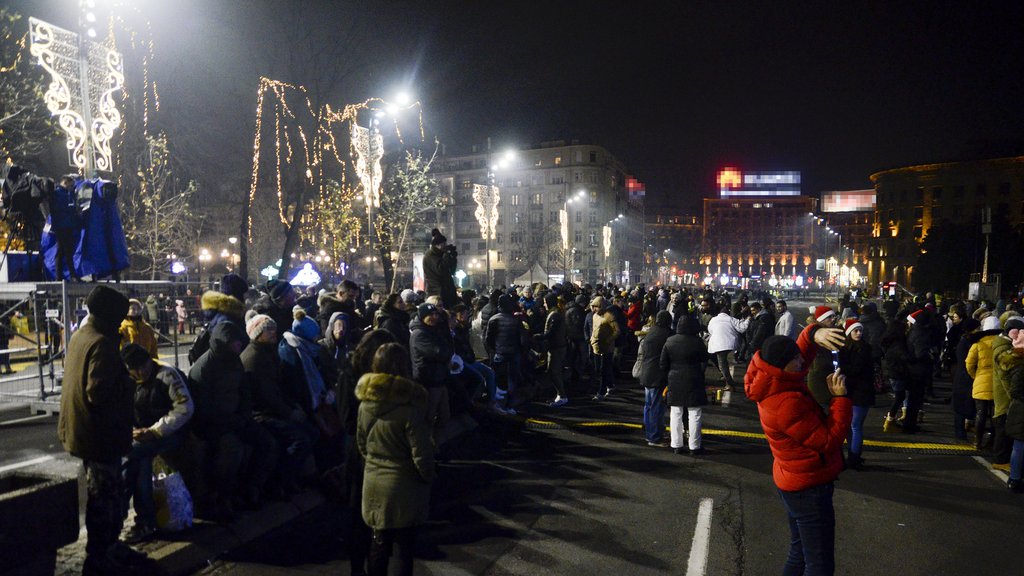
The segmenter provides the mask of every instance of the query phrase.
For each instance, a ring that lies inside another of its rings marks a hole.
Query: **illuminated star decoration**
[[[52,116],[58,116],[58,123],[67,135],[67,147],[72,165],[84,171],[87,166],[87,142],[91,139],[93,159],[98,170],[108,171],[112,169],[110,140],[121,122],[121,115],[114,102],[113,94],[122,88],[124,81],[123,60],[121,54],[103,45],[91,42],[85,42],[86,53],[83,65],[78,34],[30,17],[30,53],[52,78],[43,97]],[[83,94],[81,71],[84,64],[87,77],[87,94]],[[91,125],[86,127],[86,112],[91,119]]]

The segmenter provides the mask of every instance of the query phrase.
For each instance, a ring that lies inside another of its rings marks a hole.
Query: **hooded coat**
[[[1013,352],[1012,341],[1006,336],[1001,334],[993,340],[993,367],[992,390],[994,405],[993,417],[998,417],[1006,415],[1010,399],[1009,394],[1009,382],[1006,368],[1014,366],[1018,357]]]
[[[666,374],[668,390],[667,395],[667,403],[672,406],[698,407],[708,404],[705,386],[705,365],[708,355],[705,343],[698,335],[700,331],[699,321],[688,315],[680,318],[677,324],[676,334],[668,338],[659,359],[661,369]]]
[[[810,393],[804,381],[808,371],[788,372],[765,361],[759,351],[754,354],[745,377],[744,386],[747,397],[757,403],[760,420],[774,457],[773,478],[776,486],[782,491],[799,491],[835,481],[843,467],[842,449],[852,418],[852,401],[847,397],[833,397],[827,415]],[[813,341],[813,334],[819,327],[812,325],[804,329],[797,341],[805,366],[809,366],[815,355],[817,346]]]
[[[398,343],[409,349],[410,333],[409,329],[411,318],[407,311],[397,308],[381,308],[376,315],[376,328],[385,330],[393,335]]]
[[[662,367],[661,360],[663,350],[670,335],[669,328],[671,321],[671,314],[664,311],[657,314],[654,325],[648,330],[647,334],[641,341],[639,345],[639,352],[643,355],[639,383],[646,388],[659,388],[665,386],[665,372]]]
[[[973,378],[972,397],[977,400],[993,400],[993,374],[994,370],[993,351],[993,345],[1001,332],[998,328],[981,332],[981,336],[970,348],[966,361],[966,368],[969,375]]]
[[[202,355],[191,368],[188,375],[188,385],[193,397],[195,408],[192,427],[198,435],[205,439],[213,439],[242,427],[252,415],[252,401],[251,388],[240,358],[230,347],[232,341],[241,340],[239,329],[233,323],[223,323],[212,329],[209,350]]]
[[[380,373],[369,373],[360,377],[355,393],[360,402],[356,435],[356,445],[365,462],[362,497],[362,516],[368,527],[377,530],[411,527],[426,521],[429,511],[430,486],[435,477],[434,454],[430,429],[425,418],[427,399],[426,389],[412,381],[398,376]]]

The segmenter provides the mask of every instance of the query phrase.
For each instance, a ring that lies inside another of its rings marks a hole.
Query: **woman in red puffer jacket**
[[[806,386],[807,369],[816,355],[816,344],[831,350],[840,349],[844,340],[843,330],[826,328],[812,324],[803,331],[796,342],[784,336],[771,336],[753,356],[745,378],[745,395],[757,403],[760,420],[774,457],[773,478],[787,510],[791,534],[791,545],[784,573],[832,574],[834,570],[835,515],[832,503],[833,483],[843,468],[842,447],[852,419],[852,402],[846,395],[845,377],[837,371],[826,378],[832,396],[828,415],[818,404]]]

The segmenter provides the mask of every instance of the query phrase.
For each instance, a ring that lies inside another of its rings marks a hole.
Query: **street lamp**
[[[199,261],[198,268],[198,274],[200,282],[202,282],[202,271],[203,263],[208,263],[212,260],[212,256],[207,248],[201,248],[199,253],[198,260]]]
[[[569,241],[570,232],[569,227],[570,220],[568,210],[568,206],[578,201],[582,201],[586,196],[586,191],[581,189],[571,197],[565,198],[563,203],[563,207],[559,215],[561,230],[563,261],[563,281],[571,279],[569,275],[570,268],[568,262],[568,258],[570,254]]]
[[[474,214],[481,228],[481,235],[485,241],[485,251],[487,286],[488,290],[493,284],[491,273],[490,244],[491,240],[495,239],[495,230],[499,217],[500,191],[496,183],[496,172],[509,166],[515,157],[515,153],[512,149],[504,153],[496,163],[488,166],[487,178],[488,182],[486,185],[473,184],[473,198],[477,205]]]

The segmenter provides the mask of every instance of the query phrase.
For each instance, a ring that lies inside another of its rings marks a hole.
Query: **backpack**
[[[191,366],[210,348],[210,331],[208,327],[204,327],[203,331],[199,335],[194,342],[188,353],[188,359]]]

